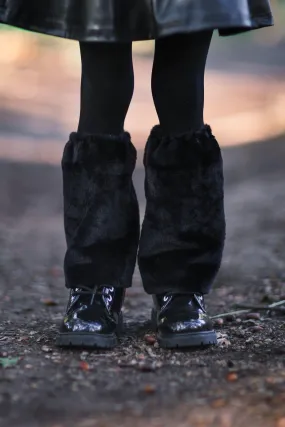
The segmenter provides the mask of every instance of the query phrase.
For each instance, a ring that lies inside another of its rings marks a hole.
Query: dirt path
[[[1,243],[0,260],[1,300],[0,341],[2,358],[15,358],[14,365],[6,369],[0,368],[0,426],[91,427],[95,426],[212,427],[248,426],[255,427],[285,427],[285,326],[284,317],[255,316],[226,319],[223,325],[218,325],[220,344],[217,348],[188,352],[166,352],[146,343],[144,337],[149,331],[150,298],[144,295],[138,273],[134,279],[134,288],[129,292],[125,307],[126,329],[118,349],[112,352],[60,351],[54,345],[56,331],[65,307],[67,297],[61,269],[64,247],[61,213],[60,168],[33,164],[9,163],[2,161],[0,169],[1,219],[0,238]],[[285,297],[284,224],[285,201],[284,194],[285,171],[284,167],[285,147],[284,138],[267,142],[225,149],[228,237],[223,267],[214,290],[208,300],[211,315],[227,311],[236,303],[275,301]],[[142,211],[145,206],[142,192],[143,172],[139,165],[135,179]]]

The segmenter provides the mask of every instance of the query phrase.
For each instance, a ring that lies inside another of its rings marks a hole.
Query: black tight
[[[119,134],[123,130],[125,118],[133,95],[134,85],[134,78],[132,58],[132,44],[96,43],[80,43],[82,63],[81,102],[81,108],[78,132],[93,134],[97,133],[104,134]]]
[[[213,32],[202,32],[190,34],[177,35],[157,40],[156,44],[152,77],[152,90],[154,102],[162,129],[167,133],[178,133],[193,129],[198,129],[203,123],[204,95],[204,80],[205,66]],[[132,43],[119,44],[105,43],[81,43],[82,73],[81,96],[81,111],[78,132],[91,134],[98,133],[117,134],[123,131],[125,118],[132,98],[134,87],[134,78],[132,58]]]
[[[212,32],[204,32],[185,35],[178,35],[157,40],[156,44],[152,78],[152,92],[155,105],[161,126],[166,133],[179,133],[187,130],[200,128],[203,124],[204,96],[204,78],[206,62],[212,36]]]

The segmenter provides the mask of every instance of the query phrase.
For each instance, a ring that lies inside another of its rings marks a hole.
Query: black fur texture
[[[64,218],[67,246],[67,250],[64,263],[66,282],[68,289],[81,286],[108,285],[116,287],[130,287],[135,266],[139,236],[139,209],[137,199],[132,181],[132,176],[136,161],[136,151],[127,132],[119,136],[105,135],[82,136],[73,132],[65,148],[62,161],[64,201]]]
[[[200,131],[187,133],[173,137],[163,135],[158,125],[152,131],[147,143],[144,160],[146,171],[145,187],[147,203],[145,217],[142,229],[139,251],[139,264],[144,286],[147,293],[156,294],[167,292],[186,293],[196,292],[204,294],[208,293],[221,264],[225,238],[225,229],[223,164],[220,148],[209,126],[204,126]]]

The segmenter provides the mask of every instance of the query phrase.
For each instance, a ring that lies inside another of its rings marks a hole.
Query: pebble
[[[261,326],[255,326],[251,328],[251,331],[254,332],[259,332],[263,331],[263,327]]]
[[[260,313],[247,313],[246,316],[247,319],[258,320],[262,319],[261,318],[261,317]]]
[[[232,322],[235,321],[236,318],[235,315],[230,315],[232,314],[228,315],[227,315],[226,319],[228,322]]]
[[[245,324],[249,326],[254,326],[259,324],[254,320],[252,319],[247,319],[249,320],[245,320],[244,323]]]
[[[238,337],[243,338],[245,335],[245,331],[243,330],[240,330],[236,331],[235,335]]]
[[[218,339],[224,338],[228,338],[228,335],[225,333],[219,332],[218,331],[216,335]]]
[[[157,356],[156,355],[150,348],[146,347],[146,349],[145,349],[148,354],[151,358],[156,358]]]
[[[89,353],[85,351],[86,352],[82,352],[80,355],[80,359],[82,360],[85,360],[89,354]]]
[[[154,345],[156,342],[156,338],[154,336],[150,335],[145,335],[144,338],[145,342],[150,345]]]
[[[43,345],[45,346],[41,346],[43,347],[41,348],[43,352],[50,353],[48,352],[52,352],[52,349],[47,346]]]
[[[138,365],[138,369],[142,372],[154,372],[156,369],[156,365],[152,363],[150,363],[140,362]]]
[[[214,325],[217,326],[223,326],[224,322],[224,319],[220,318],[218,318],[214,320]]]
[[[218,338],[218,345],[225,347],[229,347],[231,344],[231,343],[228,339],[224,338],[220,338],[219,340]]]

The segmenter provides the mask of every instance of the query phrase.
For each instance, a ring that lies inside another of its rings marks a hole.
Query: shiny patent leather
[[[0,0],[0,22],[25,28],[30,30],[83,41],[130,41],[156,38],[176,33],[214,29],[220,29],[221,36],[245,30],[267,26],[273,23],[269,0],[178,0],[86,0]]]
[[[169,348],[195,346],[215,344],[217,341],[211,320],[207,314],[203,295],[199,294],[164,294],[153,296],[154,306],[152,316],[158,332],[158,340],[161,346]]]
[[[71,290],[66,312],[61,326],[57,344],[60,346],[72,346],[102,348],[110,348],[117,344],[117,336],[122,326],[122,318],[121,311],[125,294],[125,289],[108,286],[103,286],[95,289],[81,288]]]

